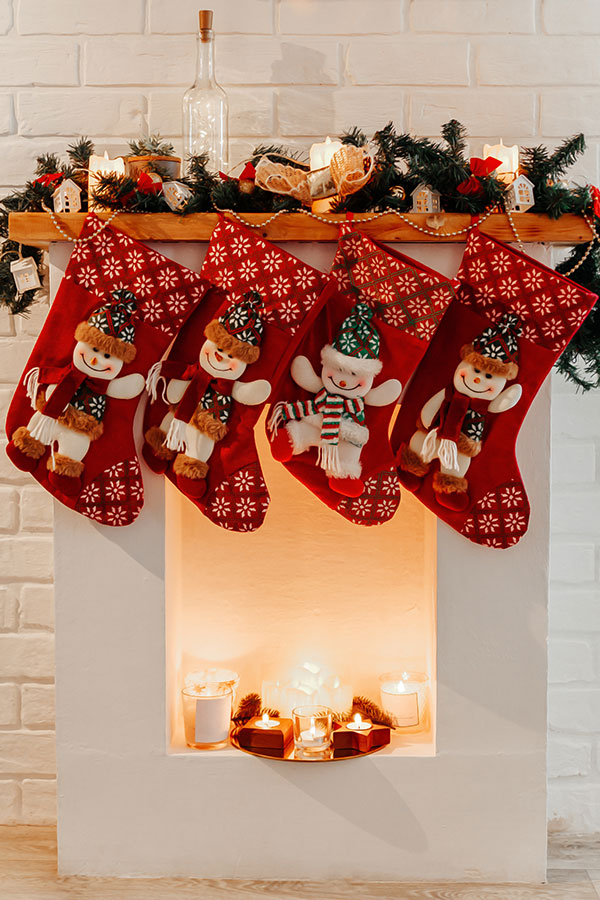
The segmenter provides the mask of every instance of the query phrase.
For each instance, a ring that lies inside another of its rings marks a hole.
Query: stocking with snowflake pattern
[[[475,230],[469,236],[457,281],[457,297],[447,312],[409,387],[392,434],[392,445],[397,452],[399,480],[443,520],[474,542],[500,548],[514,546],[527,531],[530,508],[515,456],[515,440],[531,403],[553,365],[594,304],[596,296],[528,256]]]
[[[144,456],[155,471],[162,471],[212,521],[227,530],[254,531],[262,524],[270,501],[254,441],[253,430],[273,386],[279,383],[301,336],[334,289],[326,276],[255,236],[245,228],[222,218],[212,236],[201,274],[215,287],[178,336],[166,361],[152,370],[148,385],[152,401],[146,409]]]
[[[178,330],[209,290],[209,284],[200,276],[140,244],[91,215],[87,219],[45,323],[10,406],[6,426],[9,442],[6,452],[17,467],[32,474],[58,500],[86,516],[106,525],[127,525],[135,520],[143,504],[143,485],[132,433],[133,420],[148,370],[163,354]]]
[[[454,294],[451,280],[356,231],[351,223],[344,223],[332,269],[339,293],[331,298],[303,342],[287,378],[274,399],[274,412],[269,422],[272,452],[294,476],[326,504],[353,523],[369,526],[389,521],[398,507],[400,491],[388,433],[398,394],[416,366]]]

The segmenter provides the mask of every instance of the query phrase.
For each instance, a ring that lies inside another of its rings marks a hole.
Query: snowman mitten
[[[143,504],[143,485],[132,433],[133,420],[148,369],[163,353],[177,331],[210,288],[203,278],[100,222],[94,214],[87,217],[79,243],[75,247],[63,279],[10,406],[6,426],[9,441],[6,452],[17,467],[28,472],[64,504],[90,518],[107,525],[128,525],[136,518]]]
[[[146,411],[144,456],[157,471],[165,471],[170,480],[216,524],[233,531],[254,531],[262,524],[270,500],[254,441],[254,428],[274,385],[280,381],[300,338],[333,289],[326,276],[258,238],[239,225],[222,219],[212,235],[202,274],[214,287],[200,309],[192,316],[175,343],[165,363],[154,369],[148,382],[152,401]]]
[[[471,231],[457,280],[457,293],[407,391],[392,434],[392,445],[397,453],[400,482],[450,526],[476,543],[504,549],[517,543],[527,530],[530,508],[515,456],[515,441],[528,408],[553,365],[594,304],[597,297],[546,266],[496,240]]]
[[[398,395],[420,359],[455,291],[449,279],[401,254],[378,244],[344,223],[332,269],[340,293],[331,298],[300,347],[300,353],[276,399],[280,401],[269,420],[272,453],[289,471],[331,508],[355,524],[374,525],[388,521],[396,511],[401,496],[388,434]]]

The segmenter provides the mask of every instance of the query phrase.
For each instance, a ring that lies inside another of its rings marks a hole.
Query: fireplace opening
[[[302,699],[334,707],[347,704],[348,699],[359,694],[390,710],[398,722],[390,746],[379,752],[396,755],[419,756],[435,755],[436,597],[436,518],[406,490],[393,520],[377,527],[362,527],[351,523],[322,503],[270,456],[262,421],[256,427],[257,447],[272,501],[262,527],[254,533],[233,533],[215,526],[167,481],[166,504],[166,630],[167,746],[170,753],[199,756],[235,753],[230,746],[208,751],[191,750],[185,743],[182,692],[188,674],[213,667],[232,670],[240,675],[234,705],[248,692],[261,692],[265,705],[278,706],[284,716]]]

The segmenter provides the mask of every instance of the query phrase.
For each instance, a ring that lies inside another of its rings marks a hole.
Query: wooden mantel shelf
[[[144,241],[207,241],[218,221],[217,213],[190,214],[184,217],[169,213],[121,213],[113,221],[113,226],[133,238]],[[270,218],[270,214],[251,213],[243,215],[244,221],[255,227],[258,235],[273,241],[337,241],[339,223],[345,220],[345,215],[329,215],[331,222],[321,222],[300,213],[292,213],[280,216],[269,224],[259,227]],[[586,222],[579,216],[567,214],[556,220],[538,214],[525,213],[513,215],[520,238],[526,243],[541,242],[570,245],[589,241],[591,236]],[[390,242],[464,242],[464,235],[432,236],[416,230],[407,222],[390,213],[368,222],[369,214],[356,214],[354,220],[360,230],[371,237]],[[9,235],[11,239],[30,246],[47,247],[50,242],[67,240],[55,227],[48,213],[10,213],[9,220]],[[491,214],[480,227],[483,233],[507,242],[514,242],[515,238],[506,214]],[[79,235],[85,219],[86,213],[58,214],[57,219],[66,233],[73,239]],[[471,218],[468,214],[444,214],[443,232],[457,231],[469,225]],[[425,214],[407,214],[409,220],[424,227],[429,216]],[[99,212],[99,218],[106,219],[111,214]]]

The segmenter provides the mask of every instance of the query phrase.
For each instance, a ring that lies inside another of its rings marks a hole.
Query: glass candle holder
[[[327,758],[331,755],[332,737],[332,710],[323,706],[307,706],[294,707],[292,713],[295,753],[296,758],[317,760]]]
[[[187,745],[196,749],[215,749],[225,746],[228,740],[235,692],[240,677],[233,671],[221,669],[209,669],[204,671],[188,674],[185,679],[185,685],[182,691],[185,736]]]
[[[379,675],[381,704],[382,708],[392,716],[395,726],[410,734],[425,731],[429,728],[429,677],[423,673],[403,671],[395,671]]]

